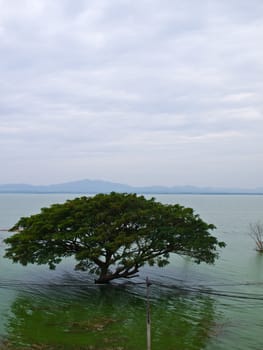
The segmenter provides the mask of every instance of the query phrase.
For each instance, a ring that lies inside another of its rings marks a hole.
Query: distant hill
[[[171,187],[161,186],[143,186],[137,187],[124,184],[100,180],[90,180],[86,179],[86,180],[75,181],[57,184],[45,185],[35,186],[37,185],[23,184],[6,184],[0,185],[0,193],[79,193],[88,194],[116,192],[138,193],[149,194],[263,194],[263,188],[248,189],[236,188],[222,188],[185,186],[175,186]]]

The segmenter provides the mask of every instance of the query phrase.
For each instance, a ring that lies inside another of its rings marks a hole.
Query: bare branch
[[[249,228],[250,226],[250,229],[249,236],[255,241],[256,245],[256,250],[260,252],[263,252],[263,223],[262,223],[259,221],[255,222],[257,223],[250,223]]]

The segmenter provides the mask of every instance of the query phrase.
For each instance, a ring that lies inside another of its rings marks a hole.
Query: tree
[[[107,283],[113,279],[134,277],[139,272],[139,268],[146,264],[162,267],[168,264],[170,252],[190,256],[196,262],[213,263],[218,256],[217,248],[226,246],[224,242],[220,242],[208,232],[216,227],[204,222],[198,215],[194,214],[193,209],[177,205],[166,205],[136,194],[116,193],[112,192],[111,194],[99,194],[93,197],[82,197],[67,201],[63,204],[54,204],[48,208],[42,208],[40,213],[27,217],[23,217],[9,230],[15,233],[4,241],[9,245],[4,256],[24,265],[29,263],[46,264],[52,269],[65,257],[74,256],[77,262],[75,269],[95,273],[98,277],[95,283]]]

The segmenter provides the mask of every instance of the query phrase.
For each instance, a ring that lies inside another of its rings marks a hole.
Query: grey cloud
[[[39,174],[41,169],[52,167],[54,178],[63,180],[65,176],[81,178],[87,176],[87,166],[93,177],[101,177],[100,173],[106,171],[115,180],[134,183],[147,178],[153,170],[157,173],[151,181],[175,183],[184,181],[184,174],[177,177],[179,167],[198,175],[196,157],[200,161],[204,170],[203,182],[213,181],[204,174],[215,175],[209,168],[215,154],[218,164],[215,168],[222,174],[228,174],[227,170],[231,165],[229,154],[238,158],[238,169],[247,168],[252,152],[258,165],[260,156],[255,150],[263,146],[259,136],[262,125],[262,66],[263,51],[261,43],[263,28],[260,18],[263,10],[261,2],[254,0],[253,5],[243,1],[193,1],[145,0],[138,2],[116,0],[55,2],[51,0],[27,0],[23,7],[18,0],[11,6],[7,0],[2,0],[0,18],[0,116],[0,144],[5,153],[2,157],[13,159],[14,164],[22,164],[21,155],[27,167],[39,164],[30,177],[40,176],[41,181],[52,182],[52,171],[48,170],[47,178]],[[15,165],[8,165],[9,170],[0,182],[6,181]],[[140,170],[133,170],[128,161],[128,156],[132,165],[137,164]],[[261,180],[254,174],[253,179],[259,186]],[[188,181],[195,184],[195,176]],[[21,175],[24,180],[26,169]]]

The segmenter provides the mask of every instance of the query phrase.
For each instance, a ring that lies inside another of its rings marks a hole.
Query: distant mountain
[[[75,193],[106,193],[114,191],[117,192],[133,192],[132,187],[128,185],[111,182],[100,180],[82,180],[78,181],[71,182],[46,186],[45,187],[46,192],[60,192],[64,193],[66,192]]]
[[[35,186],[37,185],[23,184],[6,184],[0,185],[0,193],[79,193],[88,194],[116,192],[138,193],[149,194],[263,194],[263,188],[248,189],[236,188],[218,188],[206,187],[184,186],[175,186],[171,187],[161,186],[143,186],[139,187],[118,183],[100,180],[87,180],[83,180],[70,182],[57,184],[45,185]]]

